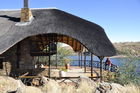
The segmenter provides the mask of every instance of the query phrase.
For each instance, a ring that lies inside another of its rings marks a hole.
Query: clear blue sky
[[[32,8],[42,8],[55,7],[62,10],[78,16],[87,20],[91,21],[100,25],[104,28],[107,35],[112,42],[136,41],[140,41],[140,0],[28,0],[30,1],[30,5],[28,5]],[[0,9],[19,9],[23,7],[23,0],[1,0],[0,5]]]

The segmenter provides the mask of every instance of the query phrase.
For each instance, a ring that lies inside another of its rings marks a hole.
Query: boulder
[[[77,89],[76,88],[77,93],[94,93],[94,92],[96,89],[97,85],[94,81],[89,78],[85,76],[80,76],[80,80],[79,78]]]
[[[47,83],[46,85],[45,83],[44,87],[43,85],[41,89],[44,93],[62,93],[61,88],[62,87],[58,84],[59,83],[54,80],[50,79],[49,80]]]
[[[41,78],[41,82],[44,86],[45,85],[48,83],[49,80],[50,79],[44,76],[42,76]]]
[[[125,93],[125,87],[119,84],[113,83],[101,82],[103,83],[100,83],[98,87],[96,89],[95,93],[101,93],[99,92],[104,93]]]
[[[89,84],[90,86],[97,87],[97,84],[92,80],[88,77],[86,76],[80,76],[80,80],[79,78],[78,82],[79,80],[78,84],[83,83],[81,82],[85,82]]]
[[[126,93],[126,88],[123,86],[119,84],[115,83],[111,83],[112,89],[107,93]]]
[[[16,93],[44,93],[41,91],[42,90],[36,87],[30,86],[24,86],[26,87],[21,87],[17,89]]]
[[[16,80],[11,77],[4,76],[0,76],[0,93],[8,93],[6,92],[10,93],[8,92],[14,92],[15,91],[20,87],[24,87],[25,86],[20,80]]]

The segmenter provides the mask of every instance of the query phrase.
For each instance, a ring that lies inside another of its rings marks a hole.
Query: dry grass
[[[125,86],[126,92],[127,93],[140,93],[140,88],[137,86],[133,84],[132,84]]]

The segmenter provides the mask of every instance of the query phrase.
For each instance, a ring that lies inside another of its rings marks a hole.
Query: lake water
[[[112,63],[113,64],[119,66],[121,66],[124,62],[128,62],[127,58],[110,58],[110,59]],[[78,60],[78,56],[71,56],[69,57],[73,60]],[[71,65],[78,66],[80,64],[77,62],[71,62]],[[94,56],[93,59],[95,61],[100,61],[98,57]],[[91,58],[92,57],[88,56],[87,55],[86,60],[90,60]],[[107,61],[106,60],[106,58],[104,58],[103,62]],[[140,62],[140,58],[139,60],[136,61]],[[84,61],[84,57],[82,57],[83,59]]]

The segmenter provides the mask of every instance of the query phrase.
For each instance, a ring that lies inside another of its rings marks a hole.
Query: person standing
[[[112,62],[111,62],[110,58],[107,58],[105,65],[105,67],[106,71],[108,66],[108,71],[112,70],[111,69]]]

